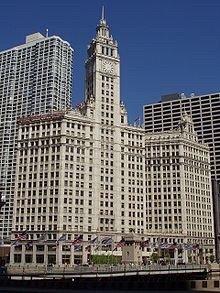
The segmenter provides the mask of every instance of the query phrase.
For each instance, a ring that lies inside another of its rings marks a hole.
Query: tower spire
[[[102,13],[101,20],[105,20],[105,8],[103,4],[102,9]]]
[[[105,8],[103,4],[102,8],[101,19],[100,18],[99,23],[96,30],[97,31],[97,35],[100,36],[105,37],[109,37],[109,30],[108,26],[106,22],[105,15]]]

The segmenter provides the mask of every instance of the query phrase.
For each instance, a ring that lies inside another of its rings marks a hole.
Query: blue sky
[[[139,0],[135,1],[115,0],[28,0],[0,0],[0,51],[24,42],[25,35],[39,31],[43,34],[48,27],[50,35],[55,34],[70,42],[75,51],[74,62],[74,77],[73,100],[75,104],[82,100],[84,95],[84,63],[87,45],[95,33],[95,29],[101,14],[101,6],[105,4],[107,21],[110,26],[113,36],[118,40],[121,60],[121,96],[127,107],[131,123],[142,113],[142,105],[158,101],[161,95],[176,92],[203,94],[220,91],[220,0],[186,0],[182,1],[172,0]]]

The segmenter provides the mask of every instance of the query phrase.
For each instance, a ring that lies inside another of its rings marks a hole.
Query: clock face
[[[103,64],[103,66],[102,67],[104,72],[112,74],[114,73],[114,64],[112,62],[108,61],[104,61]]]

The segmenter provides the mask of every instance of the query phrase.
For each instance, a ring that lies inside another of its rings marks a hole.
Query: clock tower
[[[123,104],[120,100],[120,60],[118,52],[118,46],[117,41],[113,39],[106,21],[103,8],[101,18],[96,30],[96,35],[88,47],[87,54],[88,54],[86,62],[85,93],[86,114],[91,120],[94,125],[91,144],[93,144],[93,171],[95,175],[95,181],[93,185],[93,194],[97,195],[93,199],[93,203],[97,210],[94,216],[95,226],[98,231],[120,231],[121,224],[120,220],[121,206],[120,200],[121,184],[121,144],[121,133],[124,127],[127,127],[127,113]]]
[[[85,98],[88,106],[91,100],[93,105],[92,116],[96,122],[108,126],[119,125],[126,120],[122,117],[125,111],[122,110],[123,106],[120,102],[120,60],[119,58],[117,41],[113,39],[106,21],[103,7],[101,20],[100,20],[96,30],[96,37],[93,39],[88,47],[87,54],[88,54],[86,62]]]

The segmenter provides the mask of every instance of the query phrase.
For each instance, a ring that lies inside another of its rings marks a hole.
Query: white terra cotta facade
[[[74,110],[21,118],[19,122],[19,141],[17,157],[14,217],[12,240],[18,238],[22,231],[26,231],[27,240],[21,240],[11,246],[11,266],[47,265],[53,263],[58,266],[71,265],[81,262],[86,263],[90,254],[121,255],[121,248],[117,247],[117,242],[131,230],[154,245],[143,248],[143,256],[149,256],[155,249],[155,244],[164,243],[183,245],[183,243],[199,244],[201,250],[210,255],[214,247],[212,204],[210,193],[210,177],[209,154],[207,146],[198,142],[188,115],[183,117],[179,128],[168,133],[154,134],[146,134],[141,127],[128,125],[126,108],[120,98],[120,63],[117,43],[110,34],[106,21],[102,18],[97,28],[97,34],[90,44],[86,64],[86,88],[85,101]],[[191,252],[181,251],[181,258],[188,262],[188,254],[192,254],[194,262],[198,256],[198,250]],[[90,241],[96,238],[99,243],[110,237],[113,243],[95,245]],[[84,240],[78,246],[72,242],[81,234]],[[192,181],[197,185],[191,187]]]

